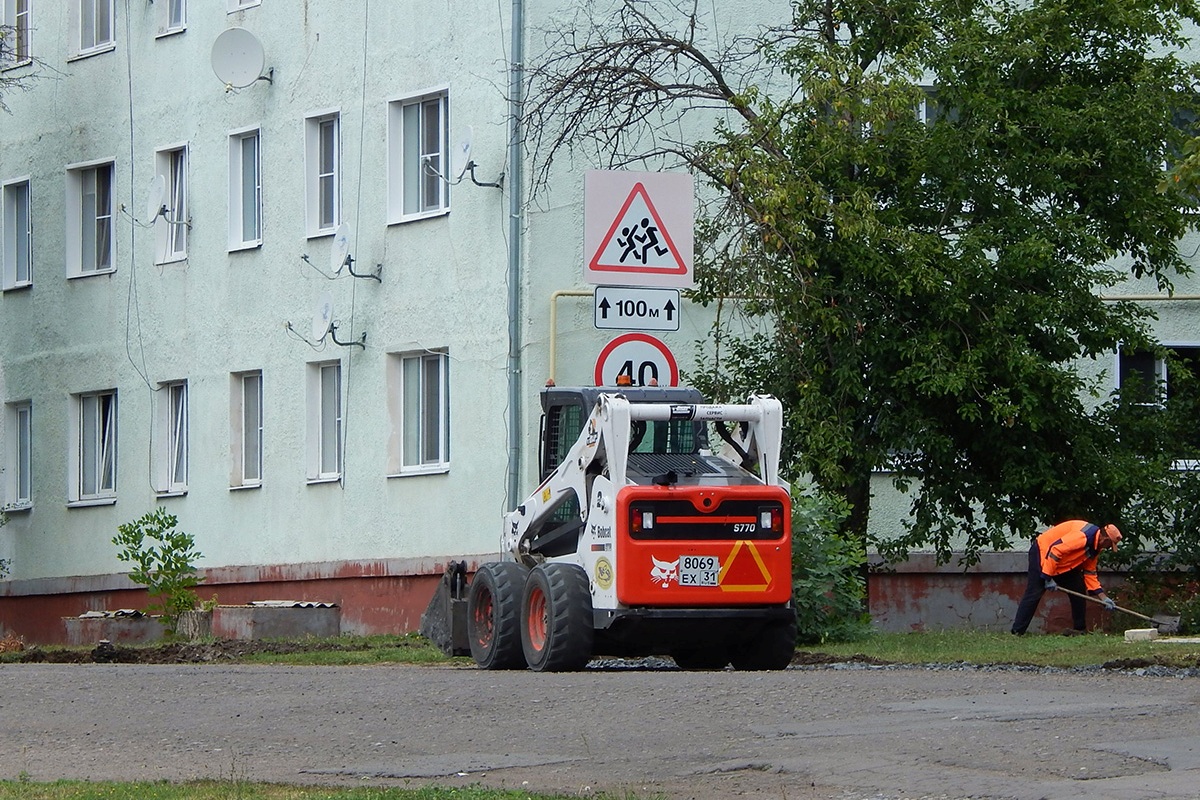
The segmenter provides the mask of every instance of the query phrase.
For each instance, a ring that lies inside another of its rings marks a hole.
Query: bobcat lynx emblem
[[[662,561],[650,556],[654,566],[651,571],[651,579],[655,582],[659,584],[660,588],[667,588],[672,581],[678,582],[679,574],[679,560],[669,561]]]

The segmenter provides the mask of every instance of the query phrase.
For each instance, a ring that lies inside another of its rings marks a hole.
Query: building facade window
[[[1118,386],[1123,399],[1150,409],[1168,407],[1178,402],[1185,411],[1200,404],[1200,344],[1165,344],[1166,358],[1158,353],[1146,350],[1123,351],[1119,353],[1117,366]],[[1200,467],[1200,426],[1195,426],[1190,437],[1177,442],[1178,452],[1174,454],[1180,466]]]
[[[342,475],[342,418],[341,395],[341,365],[339,361],[310,364],[308,374],[308,453],[308,475],[311,482],[338,480]]]
[[[260,486],[262,481],[263,441],[263,388],[262,371],[234,372],[231,378],[230,413],[232,463],[230,485],[234,488],[240,488]]]
[[[30,183],[28,179],[21,179],[4,184],[0,196],[3,218],[3,289],[21,288],[32,284],[33,246],[32,212]]]
[[[81,56],[111,50],[115,44],[115,0],[70,0],[72,15],[71,21],[77,46],[76,55]]]
[[[165,0],[160,4],[159,31],[159,36],[182,32],[186,28],[187,18],[187,0]]]
[[[68,203],[68,224],[66,249],[68,277],[76,277],[113,271],[115,267],[115,243],[113,223],[113,185],[114,167],[112,162],[96,164],[76,165],[68,168],[67,179]]]
[[[419,352],[391,354],[388,364],[388,387],[392,434],[391,441],[396,442],[395,452],[389,454],[389,474],[442,472],[448,470],[450,459],[449,357],[446,352]]]
[[[159,492],[166,494],[182,494],[188,490],[189,439],[188,384],[185,380],[161,383],[159,394],[159,421],[163,434],[161,438]]]
[[[305,119],[305,154],[307,229],[309,236],[332,233],[340,222],[340,117],[338,113],[329,113]]]
[[[3,47],[0,53],[0,65],[7,67],[31,63],[31,0],[3,0],[4,4],[3,8],[4,12],[3,23],[6,29],[2,41]]]
[[[72,440],[74,444],[70,456],[73,478],[71,482],[69,501],[78,503],[114,501],[116,494],[117,446],[117,390],[72,395]]]
[[[229,152],[229,250],[237,250],[262,246],[262,202],[261,137],[258,129],[231,134]]]
[[[156,174],[162,177],[165,190],[162,207],[154,222],[155,252],[155,263],[159,264],[182,260],[187,257],[187,243],[190,224],[190,213],[188,207],[188,149],[185,145],[158,151],[155,156]]]
[[[448,92],[441,90],[390,102],[388,112],[388,200],[389,222],[399,222],[445,213],[449,207],[449,185],[446,179],[448,168]]]
[[[8,477],[4,507],[10,510],[30,508],[32,504],[32,403],[27,401],[8,404],[6,411],[6,420],[8,448],[6,460]]]

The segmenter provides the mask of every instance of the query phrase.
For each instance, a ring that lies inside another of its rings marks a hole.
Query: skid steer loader
[[[775,398],[757,394],[741,405],[706,404],[697,390],[685,388],[549,387],[542,391],[541,484],[524,502],[503,517],[500,560],[482,564],[467,585],[462,563],[449,569],[430,608],[446,608],[443,650],[469,653],[483,669],[581,670],[596,655],[632,656],[669,655],[683,669],[783,669],[794,655],[796,628],[791,596],[790,496],[778,478],[783,410]],[[709,425],[725,440],[720,455],[709,450]]]

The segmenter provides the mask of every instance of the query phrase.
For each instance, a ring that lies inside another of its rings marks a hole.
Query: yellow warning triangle
[[[753,542],[745,540],[737,540],[734,545],[720,572],[718,582],[723,591],[765,591],[771,582],[771,575]]]

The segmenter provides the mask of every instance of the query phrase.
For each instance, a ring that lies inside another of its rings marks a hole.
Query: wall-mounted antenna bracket
[[[351,341],[341,341],[336,337],[337,324],[330,324],[328,334],[331,341],[336,344],[342,346],[358,346],[365,350],[365,343],[367,336],[366,331],[362,334],[359,340]]]
[[[477,165],[473,160],[468,162],[466,168],[470,175],[472,182],[476,185],[481,187],[502,188],[504,176],[504,172],[499,175],[495,182],[481,182],[476,178],[475,171]]]
[[[353,266],[354,258],[347,253],[344,263],[345,268],[352,277],[373,279],[382,284],[381,274],[383,263],[378,264],[374,273],[361,273],[355,272]]]

